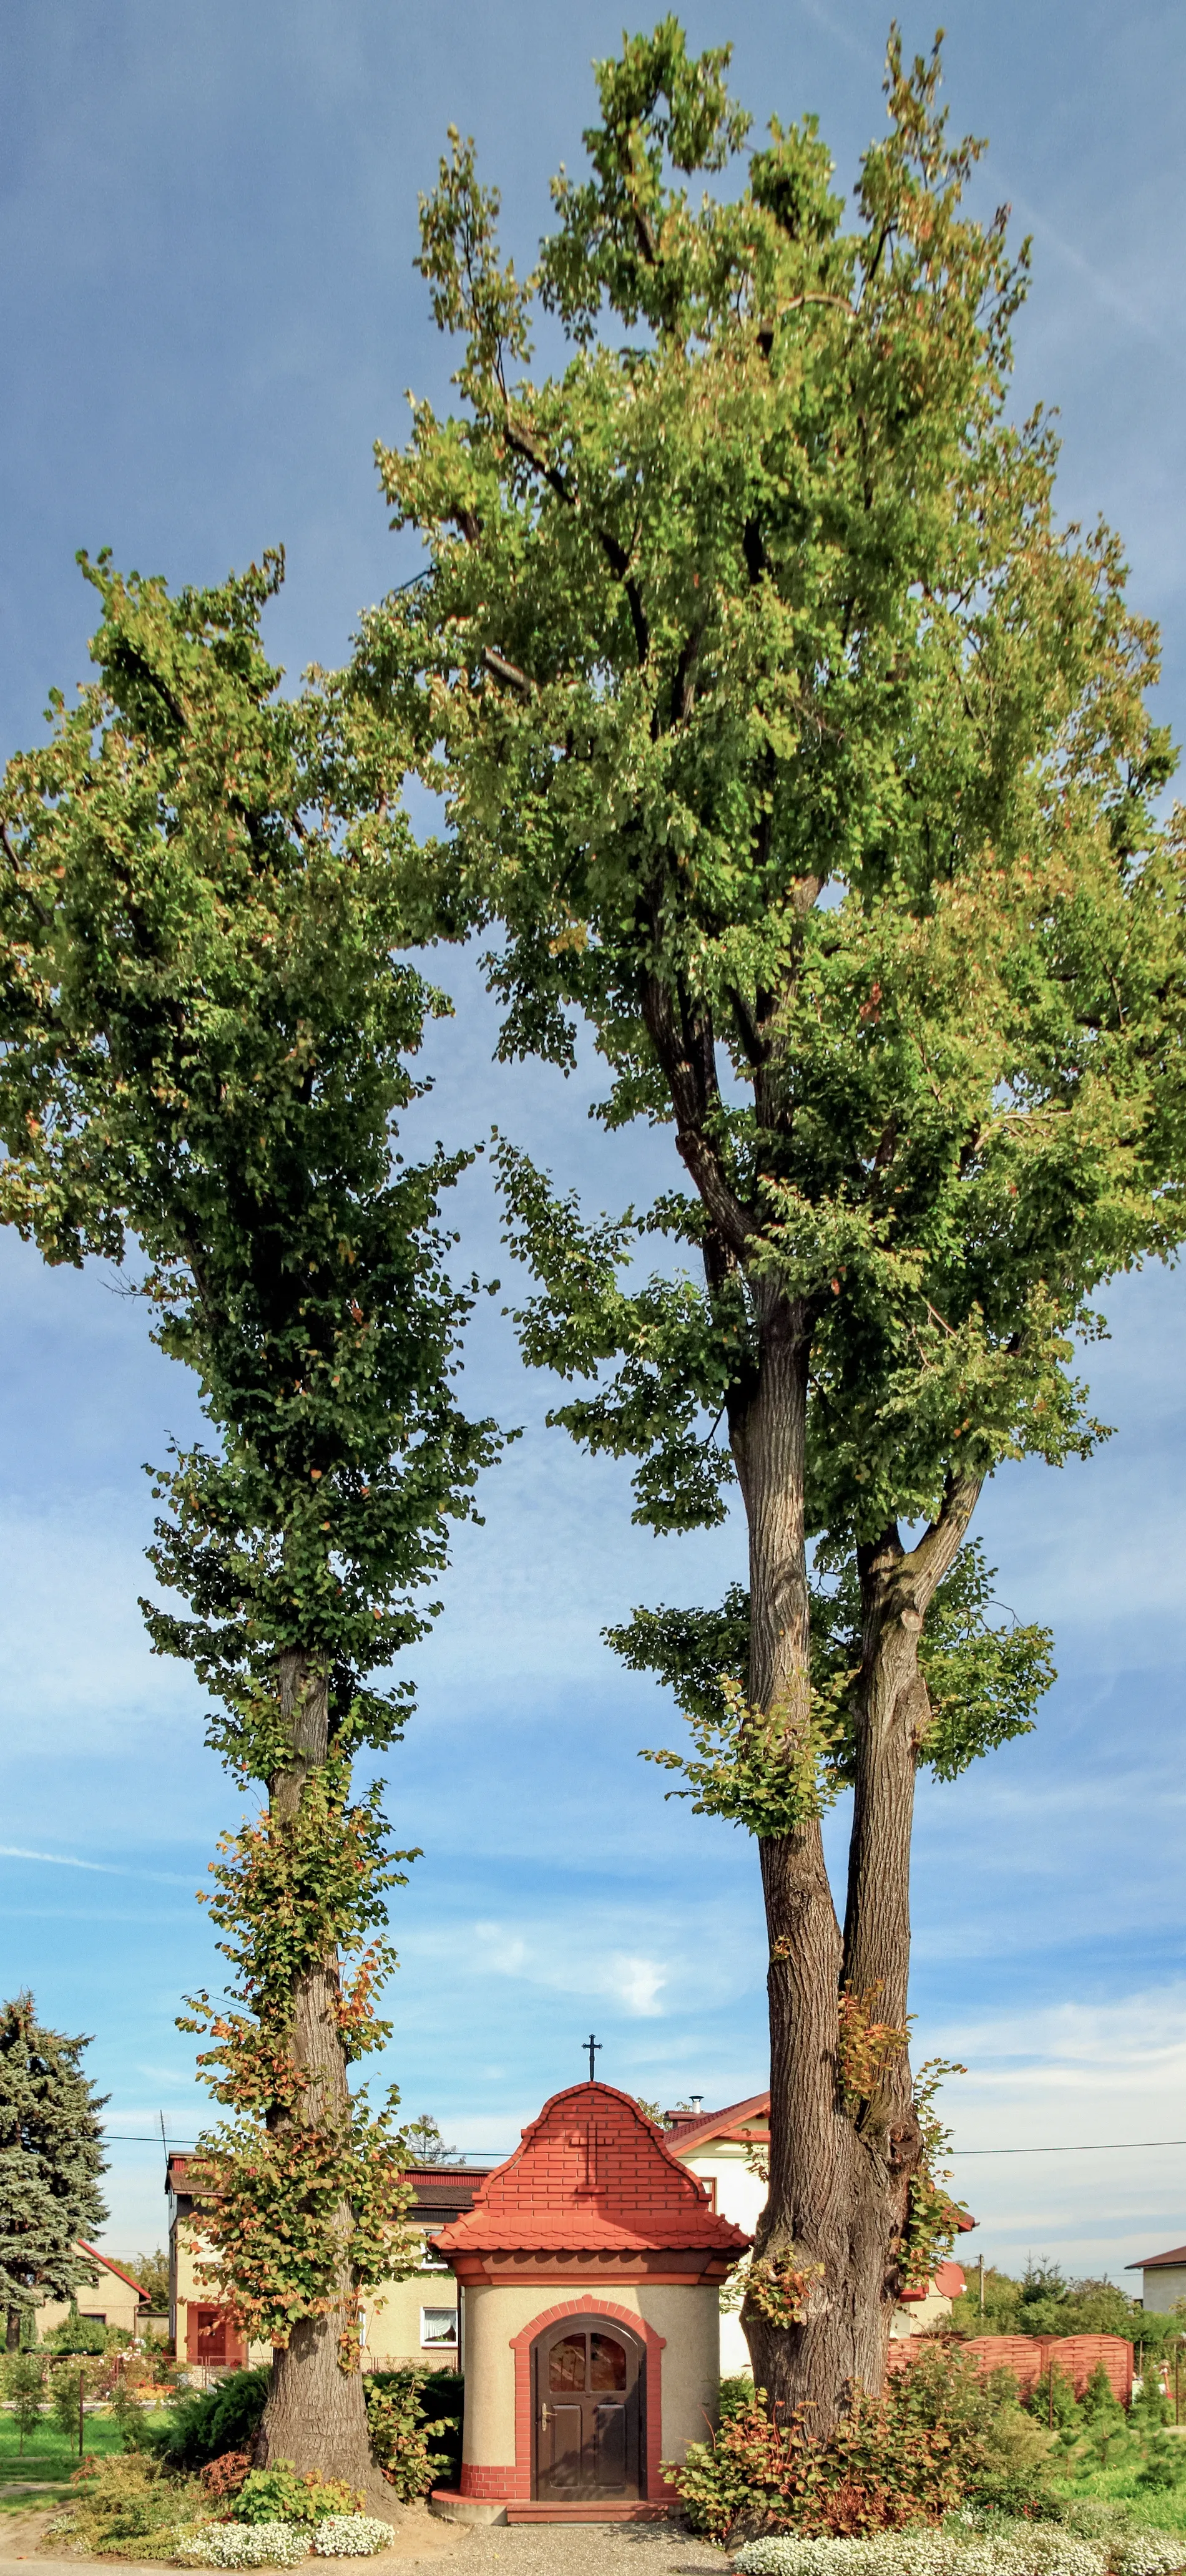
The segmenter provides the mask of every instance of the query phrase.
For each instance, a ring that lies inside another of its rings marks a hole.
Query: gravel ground
[[[462,2553],[448,2564],[448,2576],[723,2576],[730,2563],[723,2553],[704,2540],[691,2538],[676,2525],[539,2524],[516,2526],[479,2526],[471,2528]]]
[[[721,2551],[669,2524],[597,2525],[462,2526],[417,2513],[408,2515],[400,2527],[397,2548],[370,2560],[340,2562],[341,2576],[351,2571],[410,2576],[415,2569],[432,2570],[432,2576],[726,2576],[729,2562]],[[0,2532],[0,2564],[24,2563],[39,2570],[41,2576],[79,2576],[82,2565],[111,2568],[130,2562],[53,2557],[39,2547],[48,2515],[34,2512],[12,2517]],[[179,2576],[175,2568],[155,2569],[140,2561],[136,2576]],[[330,2576],[334,2562],[311,2560],[301,2576],[322,2568]]]

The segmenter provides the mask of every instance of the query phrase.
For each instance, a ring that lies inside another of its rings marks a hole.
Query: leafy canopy
[[[850,219],[814,121],[772,126],[726,194],[749,123],[726,93],[727,52],[691,57],[672,18],[596,67],[601,120],[585,136],[590,175],[553,182],[556,224],[525,283],[498,250],[498,200],[457,135],[422,215],[422,263],[438,322],[462,341],[455,416],[415,401],[409,445],[378,450],[395,526],[416,528],[429,550],[425,573],[368,618],[344,692],[361,743],[413,738],[423,776],[446,795],[450,832],[410,865],[425,936],[496,927],[490,972],[504,1005],[502,1049],[570,1064],[583,1020],[609,1069],[602,1117],[670,1125],[691,1187],[597,1224],[509,1146],[499,1156],[511,1241],[538,1284],[517,1318],[526,1354],[574,1389],[555,1415],[584,1445],[635,1461],[636,1519],[672,1531],[722,1518],[778,1316],[810,1347],[805,1526],[841,1553],[969,1495],[1005,1459],[1082,1455],[1098,1434],[1072,1363],[1101,1281],[1177,1244],[1182,1228],[1183,832],[1159,814],[1175,755],[1145,706],[1158,667],[1155,631],[1129,609],[1116,537],[1057,524],[1050,425],[1008,418],[1010,334],[1029,260],[963,204],[979,143],[951,141],[938,100],[939,64],[888,48],[888,132],[863,157]],[[987,1743],[1027,1718],[1046,1648],[1039,1637],[996,1657],[1002,1716],[973,1684]],[[542,311],[569,343],[562,369],[531,373],[531,331]],[[936,1721],[929,1759],[960,1769],[977,1728]],[[635,1266],[656,1233],[667,1248],[650,1278]],[[723,1607],[732,1670],[738,1609]]]
[[[450,1284],[436,1203],[464,1159],[441,1152],[412,1165],[393,1150],[393,1121],[419,1094],[411,1067],[426,1015],[448,1007],[397,954],[402,922],[381,842],[407,836],[400,815],[375,828],[322,694],[282,700],[257,629],[283,567],[275,557],[217,590],[168,596],[162,584],[83,563],[104,610],[92,651],[99,673],[69,714],[58,697],[51,741],[10,763],[4,782],[2,1130],[9,1156],[0,1175],[0,1210],[56,1260],[123,1251],[125,1226],[139,1241],[159,1346],[194,1369],[221,1445],[177,1455],[157,1489],[173,1508],[152,1555],[160,1580],[190,1600],[192,1618],[146,1610],[157,1649],[186,1655],[223,1703],[211,1733],[235,1768],[268,1780],[289,1749],[276,1691],[277,1657],[297,1648],[329,1670],[331,1739],[382,1746],[401,1730],[407,1686],[383,1695],[371,1683],[432,1616],[415,1597],[445,1562],[447,1518],[465,1515],[493,1434],[458,1411],[449,1382],[472,1292]]]
[[[498,1446],[491,1425],[466,1420],[451,1388],[472,1291],[451,1282],[437,1203],[466,1158],[442,1152],[405,1164],[394,1125],[421,1090],[411,1069],[426,1017],[447,1007],[397,952],[406,935],[386,851],[408,837],[359,767],[330,698],[314,679],[291,701],[261,649],[260,617],[282,574],[276,556],[214,590],[180,592],[83,561],[103,608],[92,651],[98,674],[70,713],[57,697],[49,743],[11,762],[2,789],[0,1211],[57,1260],[124,1251],[125,1228],[137,1238],[158,1346],[194,1369],[217,1444],[177,1452],[158,1480],[154,1571],[189,1611],[143,1604],[155,1650],[184,1656],[216,1696],[208,1733],[239,1779],[267,1782],[272,1805],[222,1844],[208,1901],[230,1972],[226,2002],[196,1997],[187,2026],[208,2035],[202,2071],[231,2118],[208,2143],[209,2233],[242,2324],[277,2343],[340,2300],[344,2259],[356,2284],[410,2264],[393,2090],[377,2115],[347,2089],[344,2068],[388,2037],[373,1996],[394,1963],[385,1900],[409,1854],[388,1852],[378,1787],[351,1802],[350,1756],[399,1737],[411,1691],[377,1681],[435,1614],[424,1593],[446,1562],[448,1521],[472,1514],[475,1479]],[[296,1998],[322,1982],[342,2080],[312,2085],[295,2032]]]

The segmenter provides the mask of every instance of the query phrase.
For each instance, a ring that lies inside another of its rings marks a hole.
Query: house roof
[[[1186,2245],[1128,2264],[1125,2268],[1131,2270],[1167,2267],[1186,2267]]]
[[[136,2291],[139,2298],[149,2305],[149,2295],[133,2275],[106,2254],[81,2240],[77,2240],[78,2250],[108,2271],[115,2274]]]
[[[482,2180],[470,2208],[431,2239],[439,2251],[451,2255],[469,2252],[702,2250],[737,2259],[751,2240],[738,2226],[714,2213],[709,2189],[684,2167],[662,2133],[629,2095],[598,2081],[568,2087],[547,2102],[511,2157]]]
[[[676,2155],[685,2156],[691,2148],[717,2138],[742,2139],[751,2136],[765,2136],[769,2126],[770,2094],[767,2090],[714,2112],[691,2117],[681,2113],[669,2115],[671,2124],[667,2132],[669,2146]]]
[[[412,2186],[413,2199],[409,2216],[426,2218],[433,2224],[441,2224],[470,2206],[480,2182],[492,2167],[437,2164],[432,2166],[406,2169],[405,2179]],[[169,2154],[167,2187],[180,2197],[189,2195],[189,2157],[180,2151]]]
[[[770,2094],[768,2090],[692,2120],[679,2113],[667,2135],[668,2148],[675,2156],[683,2158],[717,2140],[744,2141],[750,2139],[765,2141],[769,2132]],[[960,2233],[972,2230],[978,2222],[961,2210],[956,2216]],[[1158,2259],[1168,2262],[1180,2259],[1186,2263],[1186,2250],[1179,2257],[1169,2256]]]
[[[467,2167],[436,2165],[428,2168],[406,2170],[404,2179],[412,2186],[413,2198],[409,2218],[427,2220],[434,2229],[452,2221],[469,2209],[482,2182],[493,2167]]]

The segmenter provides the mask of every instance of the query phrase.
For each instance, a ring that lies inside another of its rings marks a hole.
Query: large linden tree
[[[1182,1234],[1183,844],[1157,817],[1173,756],[1146,709],[1157,639],[1129,608],[1116,538],[1058,525],[1050,428],[1009,418],[1010,335],[1027,261],[964,203],[977,145],[952,143],[937,104],[938,64],[888,54],[888,132],[863,157],[850,213],[810,117],[750,147],[721,51],[692,59],[672,18],[601,65],[586,175],[553,181],[556,223],[526,281],[499,254],[496,199],[457,136],[422,216],[422,266],[439,323],[462,342],[453,417],[416,402],[409,444],[379,452],[396,525],[420,532],[428,566],[368,621],[346,686],[363,739],[417,742],[420,774],[446,796],[450,831],[403,871],[425,937],[489,927],[505,1049],[568,1064],[584,1027],[606,1063],[606,1123],[647,1120],[672,1138],[671,1186],[648,1210],[599,1225],[511,1149],[501,1158],[511,1237],[539,1284],[520,1320],[526,1354],[574,1383],[557,1417],[586,1447],[636,1459],[637,1519],[660,1531],[711,1524],[741,1493],[749,1569],[718,1610],[639,1613],[618,1642],[674,1683],[694,1726],[687,1787],[754,1834],[766,1903],[772,2094],[769,2188],[743,2313],[758,2383],[827,2432],[851,2380],[879,2388],[894,2300],[931,2265],[953,2217],[933,2170],[934,2119],[907,2052],[911,1819],[918,1766],[950,1776],[1029,1719],[1049,1672],[1044,1635],[992,1625],[987,1570],[966,1537],[983,1481],[1005,1460],[1082,1455],[1096,1438],[1072,1356],[1101,1282]],[[820,1811],[842,1782],[855,1788],[843,1924],[824,1869]],[[667,1247],[652,1278],[636,1265],[656,1235]],[[533,329],[553,363],[532,371]]]

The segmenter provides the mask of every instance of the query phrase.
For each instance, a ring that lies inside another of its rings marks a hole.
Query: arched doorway
[[[645,2346],[620,2320],[591,2314],[566,2317],[544,2330],[532,2346],[533,2429],[532,2496],[541,2502],[632,2501],[645,2496]]]

